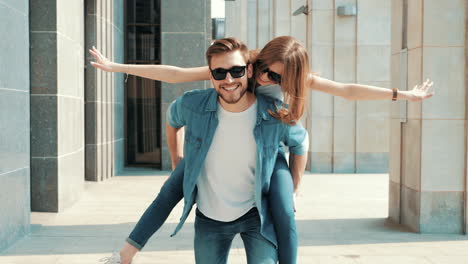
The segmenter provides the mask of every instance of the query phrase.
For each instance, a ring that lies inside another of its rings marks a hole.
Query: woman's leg
[[[292,177],[284,154],[280,153],[279,152],[275,165],[271,180],[269,196],[269,200],[278,242],[278,256],[280,264],[295,264],[297,257],[297,249],[298,245],[294,209],[293,192],[294,190]]]
[[[181,160],[176,168],[165,182],[156,198],[146,210],[127,239],[128,243],[140,250],[142,249],[150,237],[160,228],[167,218],[172,210],[183,197],[184,160]]]

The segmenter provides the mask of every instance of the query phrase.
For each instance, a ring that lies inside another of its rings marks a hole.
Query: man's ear
[[[249,63],[247,67],[247,75],[249,79],[252,78],[253,74],[253,67],[252,63]]]
[[[210,82],[213,88],[215,88],[215,84],[214,79],[211,75],[211,72],[210,74]]]
[[[214,84],[214,79],[211,73],[210,65],[209,67],[208,65],[209,77],[210,77],[209,80],[213,88],[215,87]]]

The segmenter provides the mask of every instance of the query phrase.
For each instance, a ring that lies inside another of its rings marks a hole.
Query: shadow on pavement
[[[468,236],[453,234],[419,234],[408,231],[384,218],[363,218],[361,219],[324,219],[302,220],[297,221],[299,240],[299,246],[317,246],[340,245],[371,244],[396,243],[448,241],[468,241]],[[118,251],[126,238],[136,223],[130,222],[121,224],[107,225],[85,225],[63,226],[51,226],[33,225],[30,235],[17,243],[3,253],[2,256],[29,255],[65,254],[86,254]],[[193,223],[186,223],[183,229],[173,238],[169,236],[176,227],[176,223],[167,223],[153,236],[143,250],[148,251],[160,251],[193,250]]]

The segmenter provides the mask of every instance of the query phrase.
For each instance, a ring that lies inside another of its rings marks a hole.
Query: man
[[[276,263],[277,259],[275,234],[268,211],[268,204],[264,195],[268,190],[269,179],[277,153],[278,143],[283,141],[281,132],[285,131],[291,153],[303,154],[302,144],[307,136],[305,130],[299,126],[288,126],[273,118],[268,113],[268,109],[273,110],[275,106],[275,101],[261,96],[256,97],[248,88],[248,80],[252,75],[252,65],[248,64],[248,48],[236,39],[229,38],[215,41],[207,50],[207,60],[212,74],[211,79],[215,89],[199,90],[189,92],[177,99],[171,106],[168,113],[168,138],[174,142],[169,142],[172,159],[180,157],[176,133],[181,127],[185,127],[185,174],[183,183],[185,206],[180,227],[196,200],[197,206],[195,225],[195,257],[197,263],[226,263],[231,243],[235,235],[239,234],[244,242],[248,263]]]
[[[201,264],[226,263],[231,243],[235,235],[239,233],[244,243],[248,263],[277,263],[277,243],[266,196],[269,190],[270,179],[279,149],[279,142],[284,141],[290,148],[291,154],[299,156],[293,161],[304,164],[305,152],[306,132],[300,125],[288,126],[273,118],[267,111],[281,107],[281,102],[262,96],[255,96],[248,85],[248,78],[252,76],[252,66],[248,62],[248,49],[244,44],[232,37],[215,41],[209,48],[206,54],[214,89],[196,90],[188,92],[174,101],[168,109],[166,127],[169,147],[172,160],[177,162],[183,155],[184,159],[174,172],[175,175],[183,169],[183,186],[184,208],[181,220],[174,233],[178,232],[189,214],[194,203],[197,203],[194,246],[196,262]],[[164,221],[170,211],[181,198],[176,185],[166,183],[155,201],[150,207],[159,207],[160,217],[150,212],[154,209],[148,209],[139,222],[158,222],[158,227],[136,228],[130,237],[149,237]],[[142,244],[129,238],[127,247],[134,250],[124,258],[130,260]],[[182,155],[180,138],[177,134],[183,126],[185,129],[184,150]],[[172,175],[168,182],[176,176]]]

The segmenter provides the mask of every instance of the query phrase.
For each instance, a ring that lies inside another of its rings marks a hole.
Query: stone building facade
[[[0,189],[0,251],[29,232],[31,211],[50,212],[60,212],[73,205],[82,195],[85,181],[102,181],[122,173],[128,164],[126,143],[127,85],[122,74],[112,74],[98,71],[89,65],[91,58],[87,50],[93,46],[98,47],[104,55],[117,62],[126,62],[129,54],[126,44],[134,35],[129,26],[145,35],[147,30],[145,23],[128,25],[129,7],[132,2],[143,13],[147,4],[151,5],[152,16],[158,19],[153,25],[158,31],[153,43],[161,60],[156,63],[190,66],[205,64],[204,53],[211,39],[210,1],[158,0],[147,1],[135,0],[92,0],[70,1],[47,0],[43,1],[13,0],[0,0],[0,32],[8,37],[0,45]],[[164,112],[170,102],[187,89],[207,87],[203,82],[189,85],[173,85],[165,84],[153,86],[159,91],[160,112]],[[164,169],[169,168],[168,153],[163,151],[158,165]],[[152,123],[152,127],[164,127],[164,115],[156,117],[158,124]],[[134,41],[141,44],[141,38]]]
[[[407,90],[429,78],[435,82],[436,96],[420,103],[380,101],[348,101],[319,92],[311,92],[308,113],[304,120],[310,135],[310,168],[312,172],[352,173],[379,172],[390,174],[389,193],[389,218],[408,227],[415,232],[430,233],[466,233],[468,215],[467,130],[467,74],[466,65],[467,51],[467,14],[468,2],[461,0],[275,0],[240,0],[226,3],[226,35],[235,35],[247,42],[250,48],[261,48],[273,37],[283,35],[293,35],[308,48],[312,70],[327,78],[342,82],[353,82]],[[293,15],[300,7],[303,12]],[[339,12],[343,7],[347,12]]]
[[[249,48],[261,48],[274,36],[291,35],[300,41],[308,50],[312,70],[323,77],[341,82],[360,83],[390,88],[391,0],[240,0],[226,3],[226,34],[238,36],[249,44]],[[388,173],[389,155],[390,101],[350,101],[320,92],[312,91],[309,96],[309,104],[303,123],[307,126],[310,136],[309,168],[312,172],[325,173]],[[337,12],[342,8],[356,11],[350,14]]]

